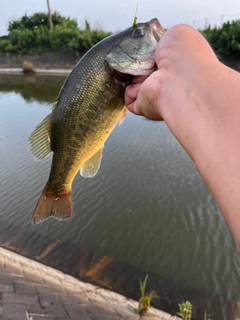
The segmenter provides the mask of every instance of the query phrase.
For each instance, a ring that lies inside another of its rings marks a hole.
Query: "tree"
[[[49,0],[47,0],[48,11],[48,15],[49,27],[51,31],[53,27],[53,26],[51,14]]]
[[[212,29],[209,27],[206,29],[202,31],[203,36],[207,39],[215,51],[220,54],[225,55],[230,55],[238,57],[240,57],[240,20],[235,20],[237,21],[225,22],[221,28],[216,28],[216,27]]]
[[[65,17],[56,12],[51,15],[52,19],[52,30],[50,27],[48,17],[48,13],[39,12],[29,16],[26,14],[18,20],[13,20],[9,22],[8,29],[9,32],[7,37],[3,38],[0,37],[0,52],[9,52],[23,54],[41,54],[44,52],[73,52],[79,55],[84,53],[95,44],[110,34],[98,29],[91,29],[90,24],[85,20],[85,30],[79,30],[76,20]]]
[[[8,31],[10,32],[14,30],[24,30],[22,29],[34,30],[42,26],[49,28],[48,14],[40,12],[41,13],[36,13],[30,16],[29,17],[26,13],[21,19],[17,20],[10,20],[9,24],[8,25]],[[68,18],[65,17],[56,12],[55,12],[50,16],[52,17],[52,21],[53,27],[57,27],[56,26],[64,28],[78,29],[78,26],[76,20]]]

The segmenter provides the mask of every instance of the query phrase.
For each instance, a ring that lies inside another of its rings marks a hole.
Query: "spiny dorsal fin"
[[[86,161],[80,170],[80,173],[83,177],[88,178],[94,177],[97,173],[100,167],[101,163],[103,148],[102,146],[101,149],[97,152],[88,160]]]
[[[48,114],[43,120],[35,129],[31,134],[28,140],[28,145],[30,153],[32,154],[35,160],[41,160],[51,153],[50,140],[50,134],[51,118],[51,114]]]

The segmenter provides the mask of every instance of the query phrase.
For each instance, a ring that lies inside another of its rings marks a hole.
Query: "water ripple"
[[[14,227],[25,227],[29,232],[22,236],[29,241],[37,241],[38,235],[50,235],[52,239],[60,239],[71,246],[75,246],[103,254],[168,280],[168,282],[176,284],[179,291],[190,292],[192,298],[207,295],[207,304],[212,310],[224,308],[227,302],[239,295],[237,284],[240,279],[240,254],[224,220],[208,190],[201,179],[194,165],[182,148],[169,131],[164,123],[150,122],[129,114],[123,124],[115,129],[105,146],[101,168],[95,179],[84,179],[78,173],[73,184],[73,197],[74,209],[73,216],[68,222],[64,223],[50,219],[45,223],[32,227],[29,222],[35,206],[49,175],[51,156],[39,163],[33,160],[26,147],[26,140],[33,129],[49,111],[48,107],[41,107],[34,99],[27,102],[14,92],[0,95],[1,104],[0,113],[0,175],[1,179],[0,200],[0,222],[6,226],[5,235]],[[176,296],[170,286],[164,288],[168,296]],[[57,256],[60,265],[63,258],[60,251]],[[223,307],[219,303],[223,296],[226,302]],[[161,291],[161,283],[156,283],[156,290]],[[32,240],[28,237],[35,231]]]

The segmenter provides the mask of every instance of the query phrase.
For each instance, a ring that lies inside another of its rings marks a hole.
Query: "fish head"
[[[158,20],[155,18],[150,21],[145,23],[139,23],[119,33],[120,40],[118,41],[116,46],[107,54],[106,60],[110,67],[116,72],[123,75],[126,74],[134,76],[141,75],[149,75],[155,70],[155,66],[154,53],[158,42],[161,38],[164,33],[164,30]]]

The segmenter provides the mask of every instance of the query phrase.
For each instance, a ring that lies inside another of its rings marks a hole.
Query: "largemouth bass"
[[[53,106],[52,113],[45,117],[29,137],[29,149],[36,160],[42,160],[53,151],[52,165],[49,178],[35,209],[32,219],[32,223],[38,223],[52,216],[52,217],[63,220],[68,219],[72,213],[72,197],[71,192],[73,180],[79,170],[82,177],[92,177],[99,171],[104,143],[119,120],[121,123],[126,115],[126,108],[124,104],[124,90],[131,81],[132,77],[138,75],[148,75],[155,70],[154,53],[156,46],[164,31],[157,19],[153,19],[149,22],[137,24],[103,40],[90,49],[80,60],[66,80]]]

